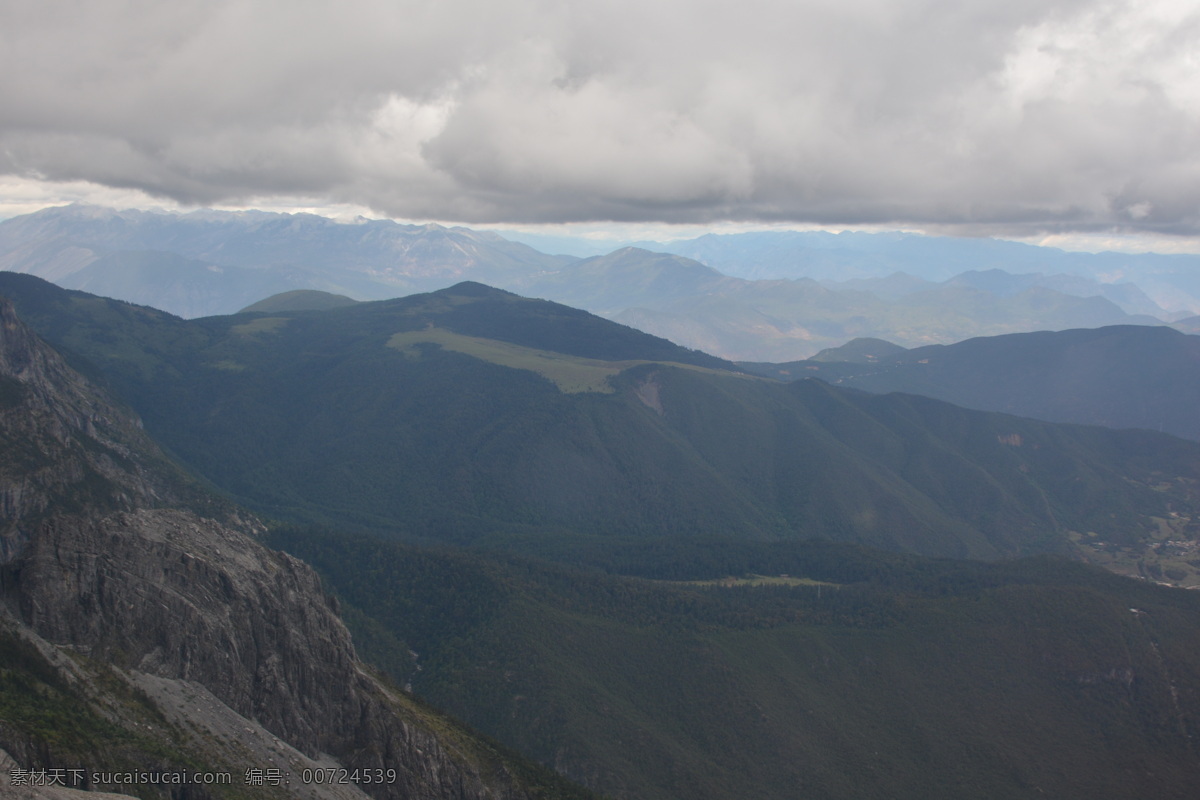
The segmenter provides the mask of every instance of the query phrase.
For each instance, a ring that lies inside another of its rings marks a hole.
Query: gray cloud
[[[0,7],[0,171],[53,181],[85,180],[196,204],[295,196],[368,206],[388,215],[469,222],[778,220],[830,224],[882,223],[1010,233],[1108,229],[1200,234],[1200,14],[1191,2],[979,0],[746,0],[737,4],[704,0],[441,2],[260,0],[45,2]]]

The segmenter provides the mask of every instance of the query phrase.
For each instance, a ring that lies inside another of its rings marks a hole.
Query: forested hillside
[[[1191,743],[1200,722],[1200,596],[1135,582],[1061,560],[1041,558],[996,565],[898,556],[827,543],[681,543],[592,556],[585,571],[520,559],[409,548],[329,531],[283,529],[270,540],[315,564],[354,612],[350,617],[361,649],[418,692],[490,734],[613,796],[717,800],[727,798],[1019,798],[1043,794],[1059,798],[1187,798],[1200,771]]]
[[[1200,337],[1165,327],[1145,326],[1112,326],[1100,328],[981,337],[949,345],[937,345],[906,350],[884,343],[853,342],[808,361],[779,364],[743,364],[745,370],[785,380],[819,378],[832,384],[875,392],[907,392],[945,400],[965,407],[1004,412],[1053,421],[1156,430],[1195,440],[1200,438]]]
[[[273,521],[268,542],[314,564],[337,595],[360,652],[414,692],[520,752],[610,795],[674,800],[814,797],[1024,797],[1037,791],[1064,798],[1188,797],[1200,767],[1190,746],[1200,713],[1199,616],[1193,593],[1134,581],[1052,556],[988,563],[930,557],[986,558],[1057,553],[1149,578],[1194,585],[1199,445],[1164,434],[1064,425],[969,410],[915,395],[873,395],[813,381],[786,383],[739,373],[734,366],[581,312],[471,284],[394,301],[185,321],[151,309],[65,291],[28,276],[1,275],[0,284],[37,329],[143,416],[146,431],[227,496],[247,503]],[[525,773],[548,796],[576,791],[534,771]],[[222,546],[222,565],[262,562]],[[128,637],[138,648],[152,627]]]
[[[240,315],[191,321],[61,290],[27,276],[8,276],[0,286],[45,336],[91,363],[141,414],[148,429],[198,472],[238,500],[280,518],[351,526],[411,538],[460,543],[504,543],[537,553],[570,536],[602,539],[715,536],[754,540],[822,537],[933,555],[984,557],[1076,550],[1096,542],[1141,554],[1172,520],[1172,535],[1191,538],[1195,481],[1200,475],[1198,447],[1167,436],[1060,426],[962,409],[918,397],[878,397],[807,381],[788,385],[735,373],[732,365],[563,306],[469,284],[426,295],[319,311]]]

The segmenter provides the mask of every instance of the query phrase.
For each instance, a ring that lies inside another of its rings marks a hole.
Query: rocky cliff
[[[349,636],[313,571],[297,559],[265,548],[255,538],[256,521],[228,505],[204,496],[160,453],[130,414],[95,388],[25,328],[0,297],[0,584],[10,640],[31,643],[57,672],[41,680],[55,691],[85,697],[105,724],[157,726],[183,757],[251,769],[278,766],[283,772],[321,763],[374,772],[385,779],[357,787],[372,796],[388,798],[515,798],[576,795],[575,789],[502,753],[382,683],[357,661]],[[0,695],[0,747],[42,769],[69,748],[13,710],[6,719]],[[153,709],[152,721],[138,723],[112,698],[111,680]],[[271,789],[286,796],[353,796],[355,787],[307,787]],[[174,797],[220,796],[223,791],[195,786],[168,792]],[[209,717],[197,718],[198,694],[208,698]],[[89,767],[103,768],[104,754],[91,754]],[[159,770],[172,757],[156,754]],[[6,662],[0,679],[17,668]],[[234,748],[229,735],[248,740]],[[251,740],[269,744],[257,751]]]

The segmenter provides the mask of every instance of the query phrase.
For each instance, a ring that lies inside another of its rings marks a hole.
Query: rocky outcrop
[[[481,774],[465,765],[469,754],[449,752],[433,734],[402,718],[399,699],[357,664],[349,636],[310,568],[288,555],[267,550],[249,537],[216,522],[174,509],[139,509],[89,521],[57,518],[44,524],[11,574],[11,590],[20,618],[48,642],[71,645],[94,657],[132,672],[199,683],[235,712],[256,722],[311,758],[330,753],[348,768],[396,770],[395,782],[377,787],[376,796],[403,798],[522,797],[516,787],[488,786]]]
[[[0,563],[8,563],[20,555],[37,523],[49,514],[86,510],[92,513],[186,499],[185,479],[175,471],[145,434],[134,417],[90,384],[18,320],[10,303],[0,297]]]
[[[347,768],[390,770],[391,780],[360,787],[377,798],[525,798],[538,794],[516,778],[505,758],[373,677],[356,659],[349,635],[313,571],[297,559],[265,548],[255,538],[254,520],[214,501],[217,520],[176,505],[191,492],[129,415],[89,384],[20,324],[7,303],[0,300],[0,377],[4,401],[0,414],[0,498],[4,512],[4,548],[0,555],[0,588],[7,611],[42,640],[114,666],[124,675],[195,683],[233,712],[256,723],[308,757],[332,757]]]

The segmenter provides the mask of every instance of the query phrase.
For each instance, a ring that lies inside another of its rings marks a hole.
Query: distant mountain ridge
[[[1132,281],[1169,311],[1200,310],[1200,255],[1170,254],[1082,253],[1001,240],[935,237],[909,233],[823,232],[782,231],[733,234],[709,234],[690,240],[644,243],[640,246],[696,259],[731,276],[758,279],[778,279],[804,276],[822,280],[870,279],[901,271],[927,281],[944,281],[964,272],[998,270],[1014,273],[1041,273],[1053,279],[1062,274],[1112,282]]]
[[[632,306],[654,306],[688,296],[722,291],[724,287],[741,283],[695,261],[677,256],[628,247],[603,256],[583,259],[554,271],[530,277],[523,282],[522,290],[531,295],[549,297],[558,302],[583,308],[605,315],[613,315]]]
[[[1090,329],[1013,334],[905,350],[860,344],[852,350],[835,350],[816,359],[785,364],[742,364],[749,371],[786,380],[819,378],[833,384],[877,392],[907,392],[941,399],[966,407],[1017,414],[1045,420],[1164,431],[1193,440],[1200,439],[1200,336],[1186,335],[1170,327],[1114,326]],[[865,347],[879,352],[875,358],[854,358],[854,352]]]
[[[272,294],[292,289],[313,289],[375,300],[443,286],[467,278],[497,280],[557,266],[567,260],[543,254],[490,233],[434,225],[403,225],[382,219],[347,224],[311,214],[197,211],[185,214],[127,211],[77,205],[50,209],[0,222],[0,269],[37,274],[62,285],[144,302],[148,296],[129,297],[128,290],[145,291],[138,276],[152,266],[155,281],[169,288],[152,304],[185,317],[229,313]],[[191,286],[189,298],[171,298],[186,287]]]
[[[909,293],[889,300],[867,291],[837,291],[810,279],[741,281],[729,277],[717,290],[682,296],[665,303],[640,305],[613,315],[613,319],[663,337],[734,360],[791,360],[787,354],[812,354],[857,338],[880,338],[908,347],[958,341],[976,336],[1039,330],[1126,324],[1163,325],[1161,320],[1148,316],[1127,314],[1105,297],[1077,297],[1037,285],[1007,296],[963,285],[939,285],[929,290]]]
[[[826,280],[822,283],[830,288],[868,291],[893,300],[922,291],[932,291],[942,288],[961,287],[985,291],[1000,297],[1010,297],[1037,287],[1076,297],[1102,297],[1116,305],[1127,314],[1140,315],[1163,319],[1173,316],[1152,300],[1133,283],[1106,283],[1076,275],[1015,274],[995,268],[987,270],[970,270],[939,282],[925,280],[903,273],[895,273],[885,278],[864,278],[841,281]]]
[[[1110,288],[1083,278],[1056,283],[1080,294],[1058,291],[1040,276],[967,273],[939,284],[910,278],[901,292],[885,288],[897,285],[897,277],[853,282],[854,290],[807,277],[753,280],[730,277],[691,259],[629,247],[606,255],[583,259],[518,283],[518,291],[574,305],[682,344],[734,360],[789,360],[789,354],[810,354],[856,337],[884,338],[908,347],[937,342],[950,342],[981,334],[1122,324],[1162,325],[1162,319],[1144,314],[1130,314],[1100,294],[1111,294],[1134,308],[1163,311],[1132,286]]]
[[[272,295],[294,290],[322,291],[358,299],[385,299],[471,280],[580,307],[723,358],[758,361],[791,361],[863,336],[888,339],[910,347],[1001,333],[1121,324],[1156,324],[1180,314],[1200,289],[1188,283],[1187,261],[1140,258],[1121,261],[994,241],[941,240],[905,234],[745,234],[650,246],[658,252],[631,247],[591,258],[547,255],[491,232],[366,220],[342,223],[312,215],[205,211],[177,214],[72,206],[50,209],[0,222],[0,268],[37,275],[66,287],[160,308],[187,318],[234,312]],[[1168,314],[1133,281],[1147,278],[1157,301],[1175,303]],[[1047,274],[1010,274],[1043,267]]]

